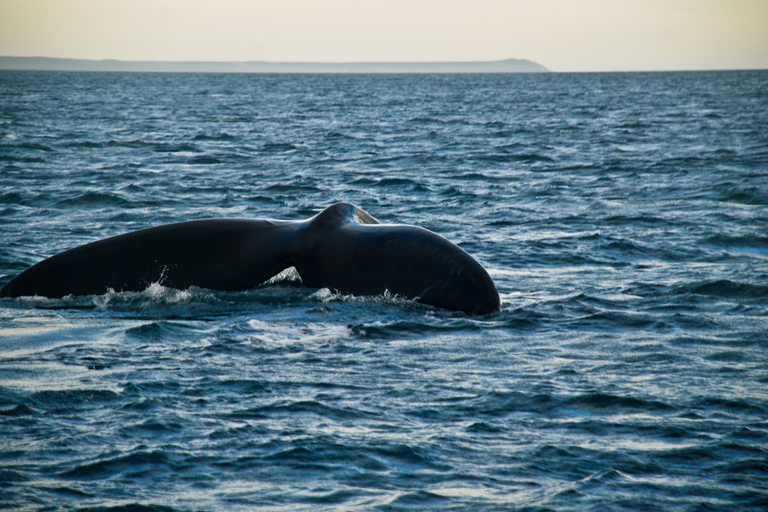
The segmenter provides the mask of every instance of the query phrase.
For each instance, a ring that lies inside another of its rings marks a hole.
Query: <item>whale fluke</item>
[[[58,298],[70,295],[97,295],[109,291],[142,291],[155,282],[178,290],[193,286],[224,291],[238,291],[253,288],[293,265],[307,287],[326,287],[344,294],[375,295],[387,292],[438,307],[482,315],[500,309],[500,299],[493,282],[483,267],[461,248],[433,232],[414,226],[383,224],[357,206],[339,202],[306,221],[227,219],[190,221],[139,230],[80,246],[45,259],[24,271],[0,289],[0,297],[39,296]]]

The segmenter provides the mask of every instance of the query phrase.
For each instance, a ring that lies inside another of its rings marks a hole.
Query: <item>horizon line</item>
[[[495,73],[550,72],[547,68],[530,60],[511,58],[493,61],[438,61],[340,62],[236,61],[140,61],[113,59],[103,59],[99,60],[52,57],[32,57],[0,56],[0,69],[30,70],[72,71],[199,72],[250,73],[455,73]]]
[[[308,67],[319,66],[331,68],[335,66],[373,67],[398,66],[414,67],[419,66],[470,66],[517,65],[531,69],[494,69],[467,71],[468,72],[525,73],[617,73],[692,72],[719,71],[757,71],[768,70],[768,67],[724,68],[654,69],[579,70],[554,71],[535,61],[523,58],[510,58],[490,60],[439,60],[399,61],[395,60],[377,61],[284,61],[262,60],[138,60],[111,58],[91,59],[93,58],[34,56],[0,55],[0,70],[79,71],[113,71],[97,69],[54,69],[46,67],[34,67],[29,65],[21,67],[8,67],[4,60],[53,61],[102,65],[119,64],[130,66],[144,65],[153,66],[206,66],[252,66],[256,65],[281,67],[300,66]],[[241,69],[228,72],[251,72],[258,73],[287,72],[278,70]],[[195,69],[172,69],[168,72],[195,72]],[[331,73],[360,72],[360,70],[337,70]],[[297,70],[301,73],[316,73],[320,71]],[[142,71],[137,69],[120,69],[115,71]],[[438,72],[450,73],[458,71],[447,70]],[[378,72],[398,72],[396,71],[378,70]],[[222,69],[208,72],[226,72]],[[161,72],[161,69],[146,70]],[[416,70],[404,70],[404,72],[413,72]]]
[[[135,59],[101,58],[61,57],[54,57],[39,55],[28,55],[24,56],[14,55],[0,55],[0,58],[27,59],[44,59],[67,60],[76,60],[98,62],[125,62],[129,63],[138,62],[169,63],[230,63],[234,64],[239,63],[266,63],[275,64],[279,63],[298,64],[367,64],[371,63],[376,64],[403,63],[407,64],[430,63],[495,63],[511,61],[536,62],[529,59],[521,58],[509,58],[485,60],[368,60],[335,61],[331,60],[314,61],[310,60],[265,60],[261,59],[239,60],[184,60],[162,59]]]

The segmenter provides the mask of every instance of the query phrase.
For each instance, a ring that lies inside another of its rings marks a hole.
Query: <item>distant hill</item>
[[[94,60],[37,57],[0,57],[0,70],[94,71],[149,72],[196,72],[219,73],[528,73],[549,72],[544,66],[528,60],[520,59],[509,59],[497,61],[463,62],[372,62],[338,63],[265,62],[261,61],[243,62],[193,62],[147,61]]]

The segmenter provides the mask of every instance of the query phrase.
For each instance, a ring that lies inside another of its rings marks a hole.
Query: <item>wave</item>
[[[721,234],[717,234],[703,239],[704,243],[725,248],[731,248],[761,251],[768,249],[768,236],[756,234],[748,235],[735,236]]]
[[[123,207],[131,203],[130,201],[120,195],[112,193],[88,191],[75,197],[60,200],[55,203],[55,206],[61,208],[71,208],[92,207],[96,206],[101,207]]]
[[[657,400],[645,400],[629,396],[619,396],[603,393],[587,393],[570,398],[564,401],[562,405],[568,407],[605,412],[608,411],[638,411],[671,412],[678,411],[676,407]]]
[[[363,410],[351,407],[336,407],[313,400],[301,400],[288,403],[279,402],[252,409],[237,412],[237,417],[241,419],[248,416],[263,418],[295,417],[307,414],[311,414],[320,416],[324,418],[346,421],[346,420],[362,418],[379,417],[379,415]],[[275,455],[270,458],[281,457],[280,455]]]
[[[0,416],[10,417],[14,417],[33,416],[39,414],[41,412],[31,407],[26,404],[18,404],[12,407],[0,409]],[[0,480],[2,480],[1,475],[0,477]],[[2,476],[2,470],[0,473]],[[3,481],[9,481],[8,479]]]
[[[192,144],[186,143],[167,143],[163,144],[157,144],[153,147],[153,151],[160,153],[197,153],[201,151],[197,146]]]
[[[544,154],[535,152],[521,153],[512,153],[500,152],[490,153],[484,152],[468,155],[472,160],[480,162],[505,163],[551,163],[556,161],[553,158]]]
[[[62,471],[56,476],[67,479],[105,479],[128,473],[140,478],[149,472],[156,473],[160,467],[169,470],[173,466],[171,456],[163,450],[139,450],[126,454],[118,452],[91,462],[81,463],[70,469]]]
[[[214,165],[223,163],[221,159],[213,156],[207,155],[197,156],[191,157],[187,159],[187,163],[194,165]]]
[[[95,389],[72,389],[70,390],[49,390],[39,391],[32,394],[29,399],[30,403],[36,408],[53,413],[68,413],[80,409],[91,409],[103,406],[107,403],[112,403],[119,400],[120,396],[117,392],[111,390]]]
[[[48,152],[52,152],[56,150],[51,146],[43,144],[31,142],[20,142],[7,144],[9,143],[0,144],[0,148],[5,148],[23,150],[39,151]]]
[[[72,509],[78,512],[186,512],[188,508],[177,508],[170,506],[153,503],[151,500],[145,503],[134,502],[116,505],[96,506],[91,506]]]
[[[230,141],[237,140],[237,137],[226,132],[212,132],[210,133],[202,133],[194,136],[191,140],[198,141]]]
[[[259,320],[253,319],[248,321],[249,326],[255,333],[249,335],[249,341],[263,344],[283,346],[297,344],[319,344],[332,343],[352,337],[352,331],[348,326],[342,325],[309,323],[302,326],[291,324],[284,325],[273,322],[266,322]]]
[[[247,291],[224,292],[193,287],[183,290],[166,287],[156,281],[140,292],[130,292],[110,290],[101,295],[81,296],[70,296],[54,299],[39,296],[18,298],[9,300],[44,309],[94,309],[107,311],[146,312],[152,311],[158,314],[211,314],[221,311],[240,311],[255,306],[272,307],[290,305],[304,308],[309,304],[355,303],[376,306],[394,306],[399,309],[406,308],[418,311],[429,311],[435,308],[387,292],[376,296],[361,296],[342,294],[326,288],[314,289],[304,287],[300,277],[294,268],[290,267],[258,286]]]
[[[725,182],[713,186],[712,189],[721,201],[753,206],[768,205],[768,188],[754,184]]]
[[[278,154],[289,153],[297,151],[299,147],[293,144],[289,143],[280,143],[274,142],[272,143],[266,143],[261,146],[260,150],[266,153],[273,153]]]
[[[699,295],[712,296],[729,299],[760,299],[768,297],[768,285],[748,283],[724,279],[709,281],[700,281],[674,287],[669,293],[680,295]]]

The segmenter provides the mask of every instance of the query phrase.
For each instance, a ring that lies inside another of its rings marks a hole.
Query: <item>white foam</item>
[[[146,289],[140,292],[117,292],[113,289],[109,289],[105,294],[93,296],[92,301],[95,306],[100,309],[107,309],[112,305],[129,303],[135,300],[152,304],[165,305],[172,305],[189,302],[203,298],[209,298],[214,295],[206,293],[195,287],[182,290],[166,287],[157,282],[153,282]]]
[[[383,294],[367,296],[358,296],[350,294],[344,294],[333,291],[327,288],[323,288],[318,290],[309,296],[309,300],[316,300],[324,303],[341,302],[367,303],[384,304],[390,304],[399,306],[419,304],[415,299],[409,299],[390,292],[386,289]]]
[[[290,325],[253,319],[248,321],[248,325],[256,332],[249,336],[249,341],[274,345],[311,344],[328,344],[352,337],[352,332],[349,326],[324,323],[311,323],[303,325]]]

